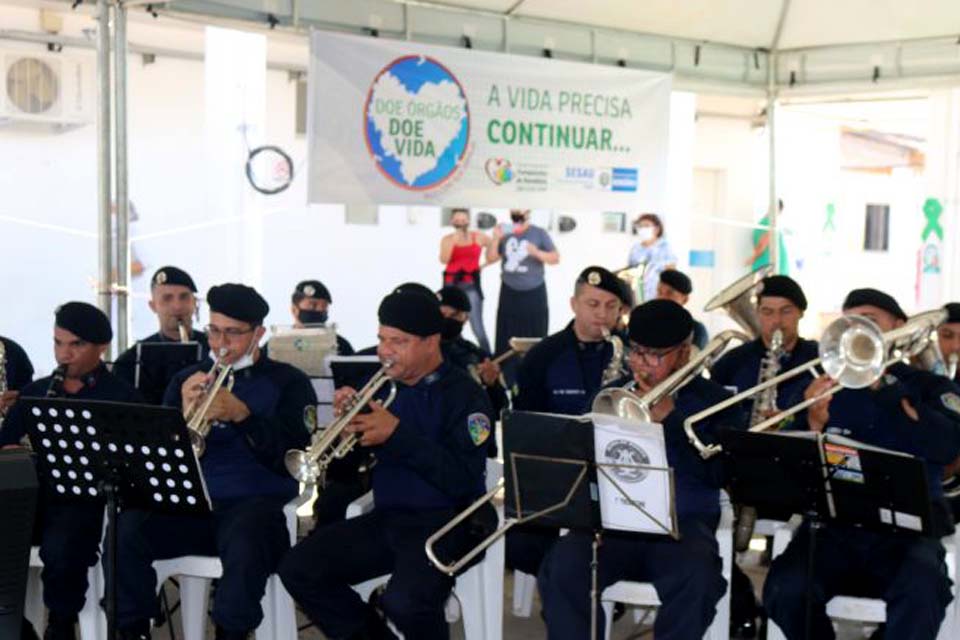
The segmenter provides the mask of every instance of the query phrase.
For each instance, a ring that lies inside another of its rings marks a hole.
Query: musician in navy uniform
[[[657,286],[656,295],[657,299],[665,299],[672,300],[685,307],[693,290],[692,281],[686,274],[676,269],[670,268],[661,272]],[[700,349],[704,348],[708,341],[708,334],[705,326],[695,319],[694,324],[693,345]]]
[[[714,364],[710,372],[711,380],[732,390],[739,392],[754,386],[759,382],[761,364],[771,351],[771,345],[774,332],[779,329],[782,334],[782,346],[777,362],[781,373],[819,356],[817,341],[805,339],[799,336],[799,323],[807,307],[807,300],[800,285],[788,276],[774,275],[763,279],[758,294],[756,314],[761,329],[758,337],[729,351]],[[732,571],[731,588],[731,638],[754,638],[758,630],[757,618],[763,614],[750,581],[735,561]],[[803,392],[812,378],[802,374],[777,385],[776,402],[778,408],[785,409],[802,400]],[[744,401],[744,410],[749,414],[753,406],[750,401]],[[788,514],[763,514],[767,517],[786,518]]]
[[[397,384],[396,400],[386,409],[378,402],[370,403],[370,413],[358,415],[346,429],[361,436],[360,446],[375,449],[378,461],[371,471],[375,506],[372,512],[315,530],[285,557],[279,573],[288,591],[328,639],[392,638],[376,606],[363,602],[350,586],[387,573],[391,576],[378,607],[407,639],[431,640],[450,636],[442,611],[455,579],[435,569],[424,555],[424,540],[484,492],[485,463],[493,422],[488,396],[465,372],[443,361],[440,345],[442,318],[436,300],[415,291],[403,290],[388,294],[379,307],[378,357],[393,364],[387,373]],[[477,542],[468,532],[457,529],[450,540],[452,558]],[[356,391],[344,387],[337,392],[336,405],[340,410]]]
[[[926,462],[933,528],[929,535],[881,532],[833,523],[824,524],[819,530],[815,546],[813,585],[808,585],[809,523],[805,521],[784,554],[774,559],[764,587],[764,608],[789,639],[809,637],[828,640],[834,637],[834,630],[825,606],[837,594],[884,599],[886,606],[886,638],[935,639],[952,595],[940,537],[952,533],[954,526],[943,496],[940,479],[944,465],[960,455],[960,388],[944,377],[900,363],[890,366],[880,380],[866,389],[845,389],[811,406],[793,426],[799,429],[839,434],[861,442],[918,456]],[[853,290],[843,303],[844,314],[866,315],[885,332],[903,325],[907,317],[894,298],[876,289]],[[825,376],[811,383],[804,394],[814,398],[834,383]],[[807,630],[805,598],[809,590],[813,597],[811,628]]]
[[[48,487],[41,494],[35,533],[44,565],[42,574],[44,604],[50,610],[44,640],[74,640],[76,619],[85,602],[88,569],[97,563],[103,524],[104,505],[102,501],[83,503],[61,503]],[[38,379],[22,388],[20,398],[55,396],[69,399],[126,402],[139,402],[143,400],[132,387],[107,371],[102,358],[113,336],[108,318],[97,307],[81,302],[69,302],[58,308],[55,315],[54,338],[54,353],[58,368],[55,375]],[[14,404],[0,430],[0,446],[17,445],[26,434],[27,422],[23,404]]]
[[[938,328],[938,345],[945,360],[949,363],[952,357],[960,357],[960,302],[952,302],[945,305],[944,308],[948,314],[946,321]],[[954,381],[960,382],[960,367],[959,365],[954,373]]]
[[[720,516],[720,491],[723,481],[720,457],[705,461],[687,440],[682,424],[687,417],[731,396],[728,390],[697,375],[673,394],[667,395],[652,405],[653,421],[662,423],[668,463],[674,473],[676,514],[680,538],[611,532],[604,533],[598,556],[598,593],[619,580],[653,582],[662,605],[658,608],[654,630],[657,640],[702,638],[714,617],[716,605],[724,594],[726,583],[715,535]],[[572,532],[558,540],[543,561],[538,580],[549,637],[553,640],[590,638],[590,609],[592,534]],[[693,317],[677,303],[657,298],[641,305],[632,311],[629,324],[630,349],[629,358],[630,374],[610,385],[619,387],[633,380],[637,384],[636,393],[643,395],[690,360],[693,329]],[[735,407],[696,425],[697,435],[705,442],[717,442],[720,428],[741,428],[743,417],[740,407]],[[602,612],[598,617],[597,637],[604,637],[605,620]]]
[[[254,289],[240,284],[225,284],[211,288],[207,295],[211,318],[207,329],[212,357],[175,375],[167,390],[163,404],[186,410],[202,398],[215,354],[223,364],[232,365],[235,382],[232,391],[220,387],[206,415],[213,422],[200,463],[214,510],[208,517],[186,517],[136,511],[124,511],[118,525],[118,624],[125,639],[149,639],[149,619],[155,615],[156,575],[152,567],[153,561],[187,555],[219,556],[224,570],[214,596],[212,614],[218,640],[243,640],[260,624],[263,614],[260,603],[268,580],[291,543],[282,508],[298,493],[298,483],[286,471],[283,460],[286,450],[305,448],[316,419],[316,397],[309,379],[300,370],[262,355],[258,345],[265,332],[262,322],[269,310],[268,304]]]
[[[329,318],[329,309],[332,304],[332,297],[327,287],[321,282],[317,280],[305,280],[297,284],[291,298],[291,313],[294,319],[294,326],[301,328],[305,326],[314,326],[325,327]],[[345,356],[354,355],[354,350],[349,341],[337,334],[337,355]]]
[[[34,372],[33,366],[26,353],[19,344],[8,338],[0,336],[0,342],[2,342],[4,354],[2,359],[7,388],[0,393],[0,421],[16,400],[21,389],[32,381]]]
[[[180,343],[184,339],[201,344],[201,354],[205,357],[209,349],[206,335],[193,329],[193,321],[197,308],[196,285],[188,273],[174,266],[166,266],[156,270],[151,279],[151,298],[148,306],[158,317],[159,331],[139,341],[143,343]],[[137,385],[137,348],[134,344],[116,359],[112,372],[132,386],[137,386],[146,400],[152,404],[161,404],[167,386],[175,371],[170,371],[165,367],[152,366],[148,363],[141,363],[139,381]]]
[[[582,271],[576,281],[571,303],[575,318],[561,331],[545,338],[528,352],[520,363],[517,376],[518,391],[512,406],[518,410],[579,415],[589,411],[589,400],[601,387],[605,371],[616,369],[611,379],[619,378],[623,363],[611,363],[614,353],[613,344],[604,338],[604,332],[614,330],[624,300],[619,278],[602,267],[592,266]],[[544,556],[557,537],[558,530],[532,524],[513,528],[507,535],[505,557],[508,568],[536,575]]]
[[[495,416],[499,416],[502,409],[506,408],[509,403],[506,390],[501,382],[501,368],[490,359],[490,355],[477,345],[465,339],[462,335],[462,330],[470,315],[470,301],[466,293],[458,286],[448,285],[437,292],[443,321],[441,333],[441,350],[445,361],[469,373],[473,367],[479,377],[479,381],[488,393]],[[494,439],[491,439],[490,453],[495,455]]]

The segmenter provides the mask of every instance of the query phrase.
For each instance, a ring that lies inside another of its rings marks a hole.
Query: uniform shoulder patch
[[[960,395],[952,392],[949,392],[942,394],[940,398],[943,405],[955,413],[960,414]]]
[[[467,426],[469,435],[474,445],[478,446],[484,443],[490,435],[491,431],[491,426],[490,421],[487,415],[483,413],[471,413],[467,418]]]
[[[303,422],[308,431],[312,433],[317,429],[317,405],[309,404],[304,407],[303,414]]]

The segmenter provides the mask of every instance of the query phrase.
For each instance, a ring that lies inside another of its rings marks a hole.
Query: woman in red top
[[[468,295],[471,305],[469,320],[471,328],[477,339],[478,344],[486,353],[490,355],[490,345],[483,325],[482,308],[483,293],[480,284],[480,270],[489,264],[483,257],[485,250],[491,241],[489,237],[479,231],[468,231],[470,216],[467,209],[453,209],[450,220],[455,232],[443,236],[441,241],[440,260],[445,266],[443,277],[444,285],[453,285],[462,289]]]

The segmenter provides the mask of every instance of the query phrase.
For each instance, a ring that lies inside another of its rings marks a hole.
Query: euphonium
[[[206,416],[216,396],[221,388],[232,390],[234,383],[234,377],[231,364],[222,364],[222,360],[228,350],[224,347],[219,350],[218,356],[207,375],[214,378],[205,385],[201,393],[188,408],[184,415],[193,449],[198,459],[205,453],[205,441],[210,432],[213,421]]]
[[[383,403],[384,408],[389,407],[397,393],[396,383],[386,373],[394,364],[386,360],[380,369],[360,391],[352,398],[346,411],[313,436],[311,443],[306,450],[291,449],[286,452],[284,459],[285,466],[292,477],[305,484],[324,483],[326,470],[333,461],[344,457],[357,445],[360,437],[356,434],[344,435],[344,431],[354,417],[372,401],[379,390],[386,384],[390,384],[390,390],[387,398]]]

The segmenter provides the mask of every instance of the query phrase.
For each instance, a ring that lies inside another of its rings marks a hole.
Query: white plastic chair
[[[153,565],[156,572],[158,589],[170,577],[177,576],[179,581],[182,625],[185,640],[203,640],[207,623],[208,597],[211,580],[222,577],[223,568],[219,557],[193,555],[155,561]],[[295,604],[275,573],[268,580],[261,604],[264,614],[263,620],[255,633],[257,640],[297,640],[297,630]],[[307,485],[299,496],[285,505],[283,509],[292,545],[296,543],[297,529],[297,507],[311,499],[314,489],[313,485]]]
[[[877,625],[886,621],[886,606],[883,600],[848,596],[835,596],[827,603],[826,612],[829,617],[838,621],[860,622],[866,625]],[[952,535],[942,539],[946,553],[945,560],[950,578],[953,582],[954,598],[946,609],[944,618],[937,636],[938,640],[954,640],[960,633],[960,607],[957,602],[960,592],[957,582],[957,577],[960,573],[960,530]],[[774,535],[773,557],[780,555],[792,539],[800,525],[800,517],[794,517],[787,526],[782,527]],[[784,634],[772,620],[767,621],[767,640],[785,640]]]
[[[505,543],[502,537],[487,549],[483,560],[458,576],[455,583],[453,596],[460,601],[466,640],[501,640],[503,632],[503,583]],[[355,590],[365,602],[375,589],[388,582],[390,575],[383,575],[353,586]],[[374,506],[372,492],[354,501],[348,508],[346,517],[350,518],[370,512]],[[492,459],[487,461],[487,474],[486,481],[488,489],[492,489],[502,475],[502,463]],[[449,615],[455,609],[448,600],[448,622],[454,622],[457,617]],[[503,518],[502,505],[497,505],[499,521]]]
[[[717,604],[714,618],[704,637],[710,640],[725,640],[729,635],[730,603],[730,589],[733,557],[732,544],[733,512],[725,493],[721,499],[721,517],[716,536],[722,561],[722,574],[727,582],[726,592]],[[619,602],[629,605],[650,608],[657,607],[661,604],[655,588],[652,583],[620,581],[606,588],[601,595],[601,603],[606,620],[605,631],[605,640],[609,640],[611,636],[612,618],[614,603]]]
[[[106,636],[106,617],[99,603],[104,593],[104,584],[101,564],[99,562],[88,570],[88,587],[85,597],[85,604],[78,616],[81,640],[99,640]],[[43,603],[43,590],[40,575],[43,565],[39,555],[39,547],[31,547],[24,613],[25,617],[30,621],[36,631],[43,636],[46,619],[46,610]]]

